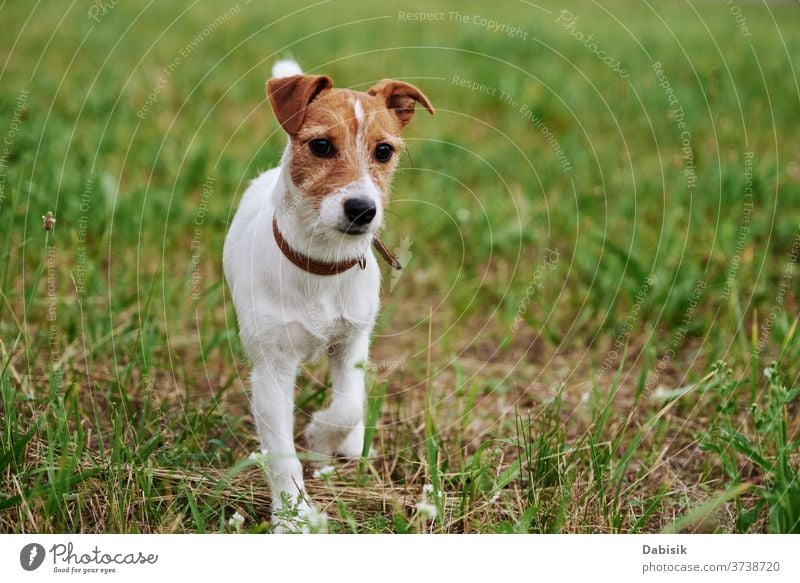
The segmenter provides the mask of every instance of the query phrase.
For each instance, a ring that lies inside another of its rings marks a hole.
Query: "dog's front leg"
[[[283,355],[272,362],[261,363],[255,366],[252,375],[252,400],[253,412],[261,444],[267,455],[267,473],[271,488],[273,521],[277,531],[303,530],[302,520],[311,509],[305,494],[302,467],[297,455],[293,439],[294,389],[295,379],[299,362]],[[299,520],[292,520],[296,516]]]
[[[359,458],[362,452],[364,432],[365,373],[368,361],[370,329],[366,329],[355,333],[332,346],[329,351],[329,364],[332,387],[332,397],[330,407],[315,414],[306,431],[309,448],[314,452],[326,456],[338,455],[352,459]]]

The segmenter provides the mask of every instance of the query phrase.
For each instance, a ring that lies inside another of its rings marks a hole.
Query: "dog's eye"
[[[334,153],[333,144],[329,140],[320,138],[318,139],[313,139],[309,141],[309,147],[312,153],[316,156],[325,158],[332,157]]]
[[[374,153],[374,156],[377,161],[382,163],[386,163],[391,159],[394,152],[394,148],[390,144],[386,143],[381,143],[376,146]]]

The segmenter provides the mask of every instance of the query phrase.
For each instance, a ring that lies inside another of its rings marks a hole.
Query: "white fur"
[[[356,99],[354,106],[354,114],[357,121],[358,129],[359,133],[363,133],[364,112],[360,100]]]
[[[302,70],[298,63],[290,59],[278,60],[273,66],[272,73],[273,78],[287,77],[302,74]]]
[[[364,434],[365,369],[368,361],[369,341],[379,307],[380,270],[371,249],[372,238],[383,218],[380,192],[369,177],[363,177],[325,199],[318,214],[312,212],[309,201],[295,187],[286,169],[292,155],[288,146],[280,167],[267,171],[253,181],[244,194],[224,244],[224,269],[236,310],[243,347],[252,362],[252,408],[262,448],[267,450],[267,467],[272,496],[273,522],[285,530],[303,529],[275,516],[284,506],[280,496],[287,493],[297,505],[301,516],[313,511],[304,491],[303,471],[293,441],[294,386],[300,363],[313,359],[326,350],[329,355],[332,395],[330,407],[315,414],[305,432],[310,450],[322,456],[341,455],[353,459],[361,456]],[[315,276],[293,265],[279,250],[272,231],[273,214],[286,241],[296,250],[319,260],[334,261],[366,255],[366,269],[354,267],[336,276]],[[343,199],[355,194],[375,199],[378,211],[367,234],[354,236],[343,234],[336,229],[343,215]]]
[[[367,142],[365,134],[364,111],[360,101],[357,97],[353,106],[354,110],[354,116],[356,120],[356,146],[360,168],[361,176],[368,176],[367,167],[369,156]],[[380,207],[380,202],[376,200],[376,206]]]

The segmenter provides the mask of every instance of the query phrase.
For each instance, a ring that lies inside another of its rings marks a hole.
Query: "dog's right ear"
[[[277,120],[289,135],[294,135],[301,127],[304,119],[306,107],[322,92],[331,88],[333,84],[330,77],[322,75],[293,75],[295,76],[272,78],[267,82],[266,91]]]
[[[387,109],[395,114],[402,127],[408,125],[413,117],[416,103],[423,105],[432,115],[436,112],[427,97],[417,88],[411,84],[390,79],[384,79],[368,90],[368,94],[374,96],[380,96],[385,102]]]

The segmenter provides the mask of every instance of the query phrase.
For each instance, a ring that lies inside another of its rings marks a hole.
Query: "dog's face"
[[[353,237],[375,233],[381,226],[387,202],[391,177],[396,167],[402,146],[401,131],[412,119],[417,101],[433,114],[433,109],[427,98],[414,86],[400,81],[382,80],[366,93],[343,89],[333,89],[329,76],[297,75],[268,80],[267,93],[276,116],[290,138],[288,166],[289,176],[296,191],[293,203],[301,221],[313,225],[314,231],[339,232]]]

